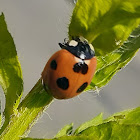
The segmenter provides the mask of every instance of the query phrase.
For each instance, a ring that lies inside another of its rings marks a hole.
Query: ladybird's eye
[[[80,57],[82,60],[86,58],[84,57],[86,57],[84,53],[81,53]]]
[[[88,83],[86,81],[85,83],[81,85],[77,91],[77,93],[80,93],[81,92],[87,87]]]
[[[55,60],[52,60],[50,64],[50,67],[54,70],[58,69],[57,68],[57,64]]]
[[[76,47],[78,44],[78,42],[74,40],[72,40],[69,42],[69,46],[72,47]]]
[[[90,48],[90,49],[94,51],[94,48],[92,44],[89,44]]]

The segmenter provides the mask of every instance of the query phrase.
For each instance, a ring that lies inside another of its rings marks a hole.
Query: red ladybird
[[[62,49],[58,51],[53,55],[52,56],[47,63],[42,73],[42,78],[44,86],[47,86],[51,92],[53,96],[54,97],[58,99],[66,99],[71,98],[79,94],[80,93],[90,84],[94,74],[96,67],[96,59],[94,49],[92,45],[87,43],[87,41],[80,38],[76,38],[72,40],[62,44],[60,42],[59,44]]]

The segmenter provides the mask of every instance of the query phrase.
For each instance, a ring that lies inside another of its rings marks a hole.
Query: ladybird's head
[[[62,49],[66,49],[67,50],[74,55],[79,58],[83,60],[88,59],[90,59],[95,56],[95,52],[93,47],[92,44],[88,44],[88,41],[86,39],[80,38],[73,38],[73,40],[63,43],[64,44],[59,43],[59,45]]]

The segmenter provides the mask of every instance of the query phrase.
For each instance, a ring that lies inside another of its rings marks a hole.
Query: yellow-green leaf
[[[93,89],[95,90],[96,86],[98,88],[100,88],[106,85],[111,79],[114,75],[116,73],[122,69],[133,57],[137,51],[140,47],[140,27],[139,27],[133,31],[133,32],[129,37],[127,41],[125,41],[123,45],[119,48],[110,53],[109,53],[104,56],[98,56],[97,59],[97,68],[94,76],[90,85],[86,90]]]
[[[18,60],[17,54],[14,42],[12,37],[7,29],[7,26],[5,20],[4,15],[3,13],[0,17],[0,84],[2,87],[5,94],[6,100],[5,110],[4,113],[5,117],[5,121],[4,128],[8,123],[10,118],[13,113],[13,108],[16,101],[22,92],[23,88],[22,74],[20,64]]]
[[[86,136],[82,135],[84,136],[65,136],[57,138],[49,139],[43,139],[29,138],[24,138],[20,140],[99,140],[97,139],[94,137],[94,138],[91,136]]]
[[[82,132],[81,135],[92,136],[94,139],[94,137],[98,139],[99,140],[125,140],[123,139],[132,140],[139,140],[140,136],[140,125],[132,125],[120,124],[116,122],[107,122],[109,123],[105,123],[97,126],[91,127]]]
[[[63,126],[65,127],[61,129],[55,136],[55,138],[57,138],[71,134],[73,129],[73,123],[70,124],[65,126]]]
[[[82,36],[84,37],[92,43],[95,49],[96,55],[104,55],[116,49],[122,45],[124,41],[128,38],[131,32],[139,25],[140,21],[140,1],[138,0],[78,0],[74,9],[69,27],[69,37],[76,36]]]
[[[81,125],[75,130],[74,135],[76,135],[88,128],[92,126],[96,126],[102,123],[103,121],[103,115],[101,112],[100,114],[91,120],[86,122]]]

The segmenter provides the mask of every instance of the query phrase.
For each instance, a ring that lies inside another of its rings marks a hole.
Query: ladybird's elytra
[[[73,40],[63,43],[59,43],[59,45],[62,49],[58,51],[54,54],[51,57],[48,61],[42,73],[42,78],[44,86],[45,85],[47,85],[53,96],[54,97],[58,99],[68,99],[73,97],[84,91],[85,88],[90,84],[96,69],[96,59],[94,50],[92,45],[88,44],[87,40],[84,40],[80,38],[74,38]]]

